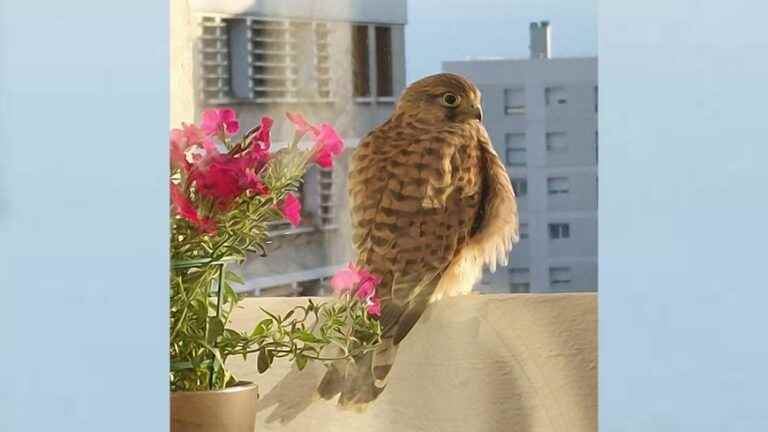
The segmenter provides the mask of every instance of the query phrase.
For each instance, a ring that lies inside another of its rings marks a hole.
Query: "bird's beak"
[[[475,109],[475,117],[477,120],[482,122],[483,113],[482,111],[482,107],[479,105],[478,105],[474,107]]]

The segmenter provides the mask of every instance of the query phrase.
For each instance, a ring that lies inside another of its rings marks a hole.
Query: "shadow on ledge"
[[[303,371],[293,368],[267,393],[260,399],[257,405],[257,413],[264,411],[275,405],[275,409],[264,419],[267,424],[277,422],[284,424],[291,422],[302,412],[319,399],[315,391],[325,372],[325,368],[317,363],[310,363]]]
[[[301,372],[285,362],[277,362],[266,374],[258,375],[255,361],[230,360],[233,371],[239,378],[258,382],[262,396],[258,404],[257,431],[336,431],[341,430],[455,432],[509,431],[532,432],[547,431],[594,432],[597,426],[596,294],[548,294],[472,295],[444,300],[432,306],[401,345],[387,388],[377,401],[362,413],[339,410],[333,401],[318,400],[314,392],[326,368],[314,362]],[[259,305],[271,311],[282,312],[307,300],[300,298],[249,298],[242,303],[244,308],[232,313],[235,327],[249,328],[263,318]]]

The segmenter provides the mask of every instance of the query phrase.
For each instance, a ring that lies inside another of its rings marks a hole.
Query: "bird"
[[[351,361],[338,361],[331,364],[317,388],[318,395],[327,401],[339,395],[338,406],[362,411],[384,391],[399,346],[430,304],[445,298],[469,293],[482,275],[485,264],[494,272],[498,262],[506,266],[508,253],[519,240],[517,202],[505,165],[495,151],[488,133],[482,123],[481,91],[466,78],[453,73],[439,73],[415,81],[404,90],[387,120],[367,134],[352,154],[347,184],[352,230],[352,241],[356,254],[356,264],[381,278],[377,291],[381,304],[380,324],[382,329],[381,344],[375,349]]]

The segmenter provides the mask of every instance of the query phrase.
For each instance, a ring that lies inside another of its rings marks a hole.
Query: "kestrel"
[[[398,345],[409,332],[430,303],[445,297],[469,293],[480,278],[485,264],[494,272],[498,260],[505,265],[508,252],[518,240],[518,219],[516,199],[505,166],[499,158],[482,123],[481,94],[475,85],[459,75],[443,73],[424,78],[411,84],[400,97],[390,118],[367,135],[353,153],[348,183],[354,246],[357,253],[357,264],[384,279],[376,291],[382,302],[381,324],[383,329],[383,343],[381,347],[352,363],[337,363],[329,369],[318,389],[320,396],[329,399],[340,393],[339,405],[346,406],[364,404],[375,399],[385,386],[385,379],[391,368]]]

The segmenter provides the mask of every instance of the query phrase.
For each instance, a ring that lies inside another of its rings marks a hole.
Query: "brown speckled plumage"
[[[509,249],[518,239],[517,210],[514,194],[505,167],[499,159],[481,122],[480,95],[476,87],[464,78],[454,74],[437,74],[413,83],[402,95],[391,117],[367,136],[354,152],[347,186],[350,197],[354,247],[357,252],[357,263],[384,278],[376,291],[382,302],[381,322],[384,330],[385,345],[364,359],[358,359],[356,368],[332,369],[321,384],[320,394],[327,398],[341,392],[340,405],[364,404],[375,398],[382,389],[398,345],[411,329],[430,302],[444,297],[468,293],[480,277],[484,263],[495,269],[497,258],[505,262]],[[458,96],[460,102],[454,107],[446,106],[442,98],[448,93]]]

